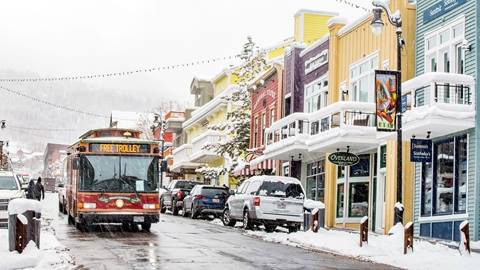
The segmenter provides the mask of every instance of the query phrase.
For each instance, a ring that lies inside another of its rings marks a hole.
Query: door
[[[245,192],[250,182],[249,180],[244,181],[237,190],[235,195],[231,196],[230,196],[229,200],[230,212],[231,217],[238,219],[243,217],[243,205],[245,194]]]
[[[375,232],[382,233],[384,233],[385,223],[385,217],[384,219],[385,213],[385,172],[379,172],[376,183],[376,196],[375,201],[376,199],[375,220]]]

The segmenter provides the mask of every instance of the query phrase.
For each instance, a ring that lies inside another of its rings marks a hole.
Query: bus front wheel
[[[143,231],[149,232],[151,228],[151,223],[142,223],[141,226]]]

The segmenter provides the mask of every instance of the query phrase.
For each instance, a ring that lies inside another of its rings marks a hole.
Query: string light
[[[45,100],[32,96],[26,94],[3,86],[0,86],[0,90],[1,90],[32,100],[38,103],[40,103],[54,107],[60,109],[73,112],[87,115],[95,117],[104,118],[108,119],[109,117],[110,116],[83,111],[75,108],[68,107],[64,105],[58,104]]]

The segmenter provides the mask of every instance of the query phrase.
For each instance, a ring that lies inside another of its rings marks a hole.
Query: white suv
[[[248,179],[238,188],[236,192],[232,192],[227,201],[222,217],[223,225],[230,226],[234,226],[237,221],[243,221],[243,225],[244,229],[252,229],[254,225],[264,225],[266,231],[270,232],[275,230],[276,226],[283,226],[288,228],[290,233],[298,230],[303,221],[303,215],[304,211],[303,207],[305,195],[305,192],[299,180],[295,178],[279,176],[255,176]]]
[[[16,198],[24,198],[26,193],[22,189],[21,183],[13,172],[9,171],[0,171],[0,228],[5,227],[6,229],[8,222],[8,214],[7,210],[9,201]]]

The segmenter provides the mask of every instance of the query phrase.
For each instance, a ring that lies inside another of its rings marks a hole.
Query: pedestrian
[[[45,198],[45,194],[44,187],[41,182],[42,181],[41,177],[39,177],[36,184],[35,183],[34,192],[34,198],[39,201]]]
[[[34,199],[34,195],[35,183],[33,179],[32,178],[29,182],[28,186],[26,192],[27,190],[26,198],[29,199]]]

